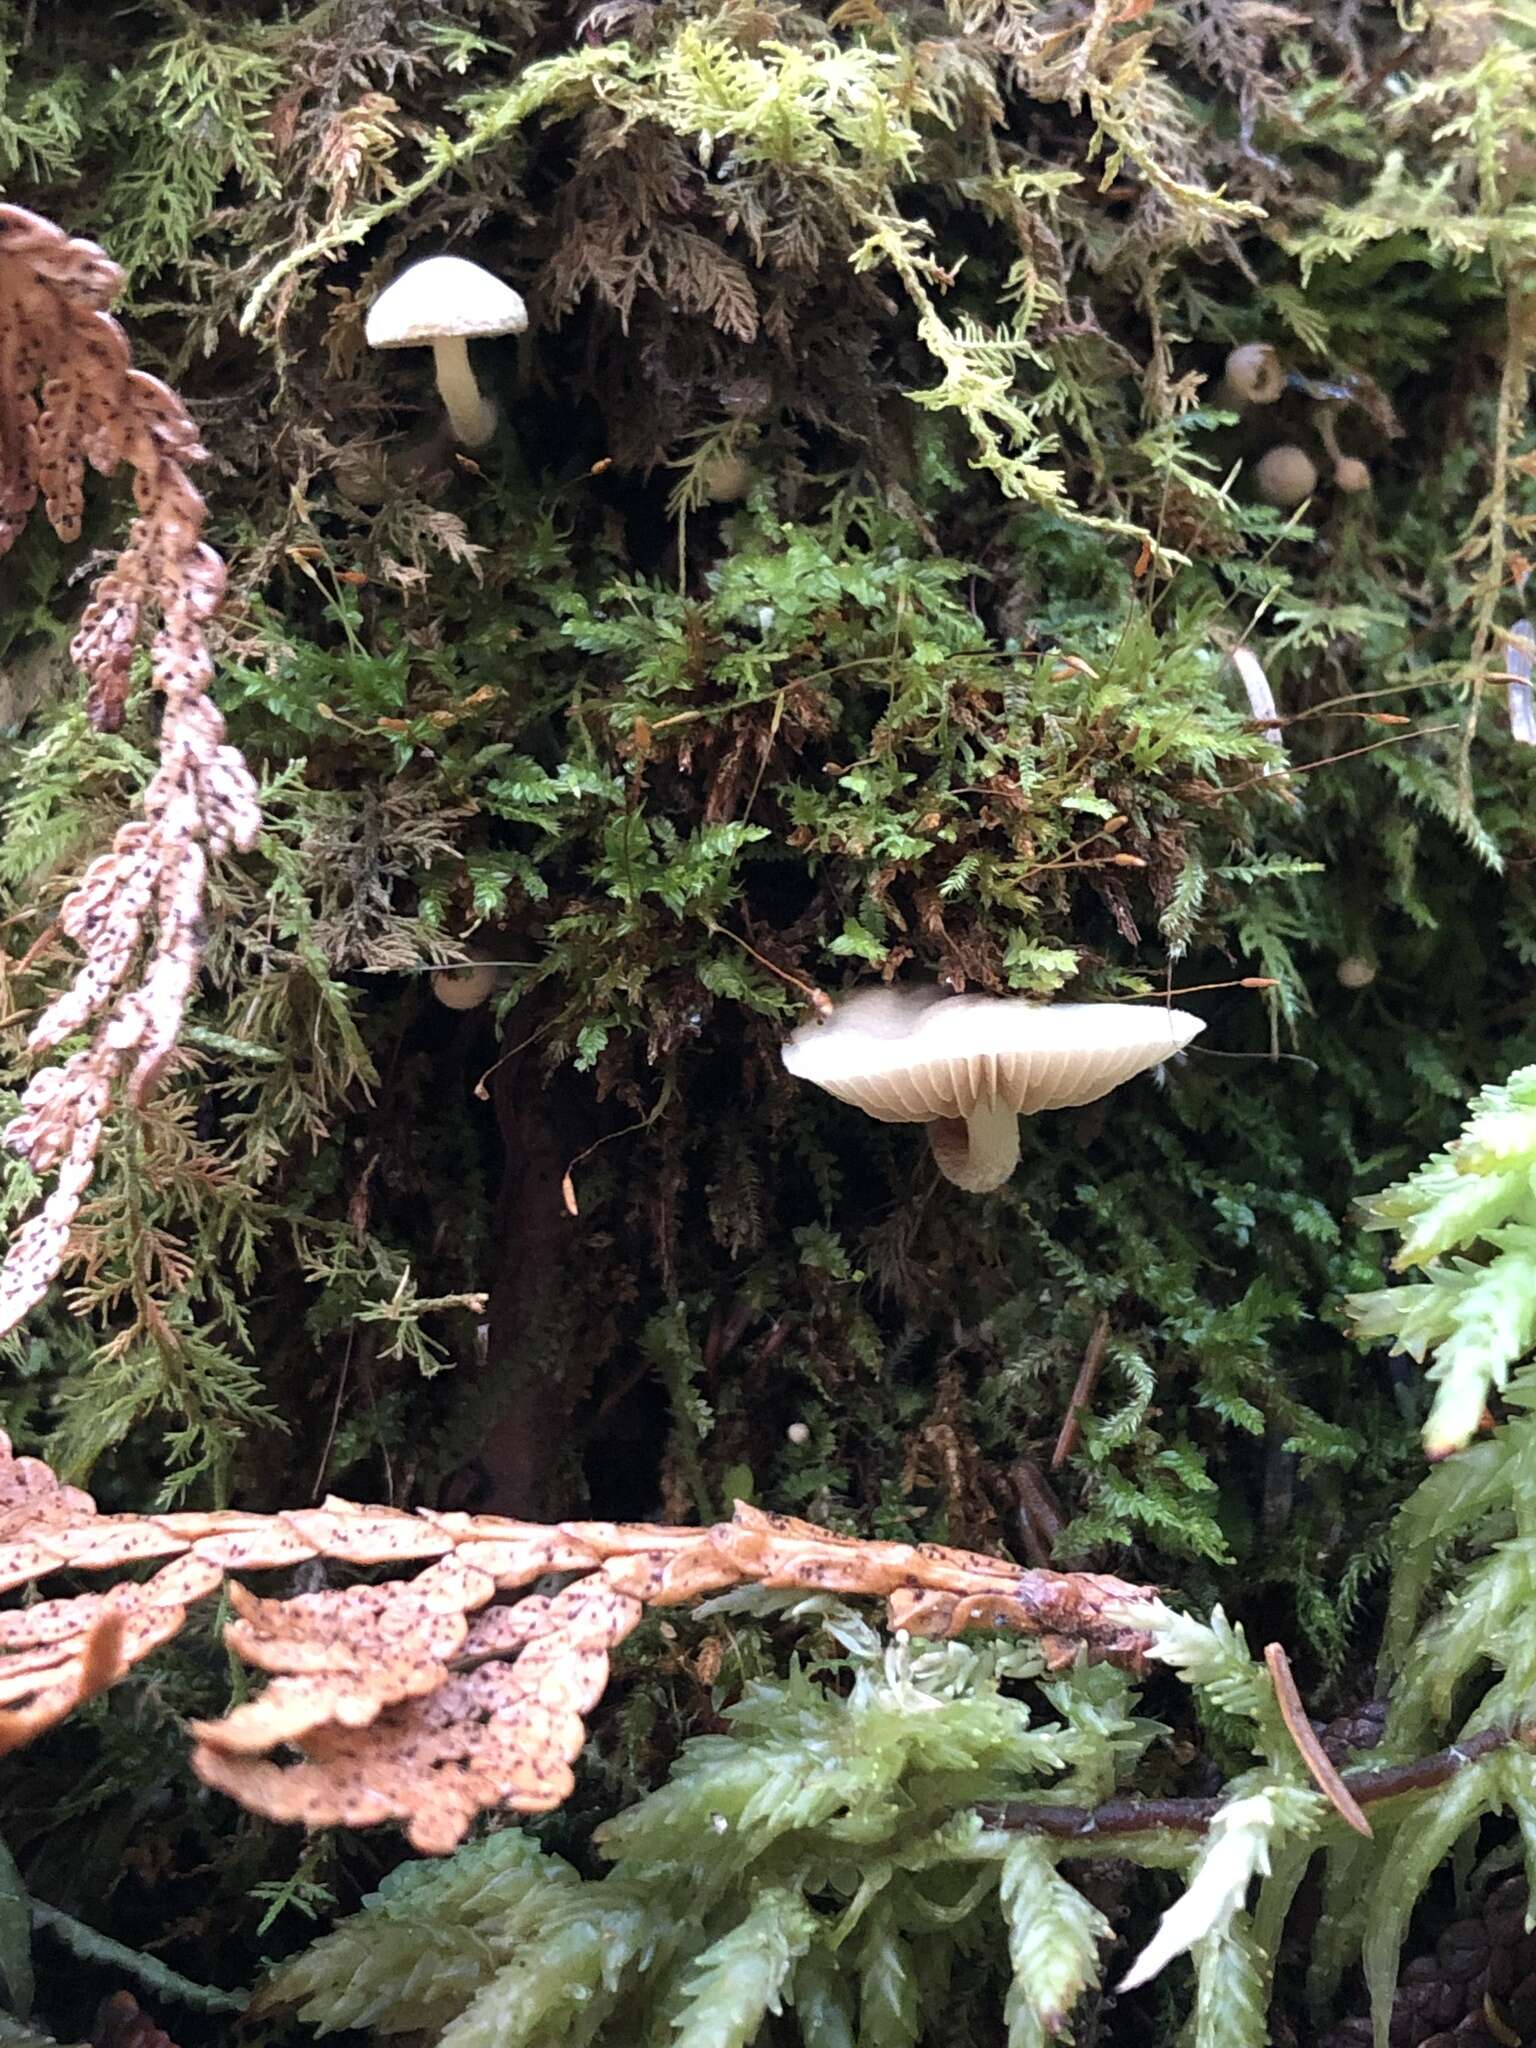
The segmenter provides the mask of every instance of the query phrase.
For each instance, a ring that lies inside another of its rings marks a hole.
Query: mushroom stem
[[[461,337],[442,337],[433,342],[436,381],[457,441],[462,445],[472,447],[482,446],[492,438],[496,430],[497,410],[495,403],[482,394],[470,363],[466,341]]]
[[[980,1103],[968,1117],[936,1119],[927,1125],[930,1149],[942,1175],[968,1192],[981,1193],[996,1190],[1011,1177],[1020,1159],[1019,1115],[1005,1105]]]

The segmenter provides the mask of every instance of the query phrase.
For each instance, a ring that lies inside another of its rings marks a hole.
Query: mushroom
[[[1045,1004],[1024,997],[950,996],[940,989],[877,987],[858,991],[837,1005],[828,1022],[810,1021],[791,1034],[781,1053],[787,1070],[884,1122],[924,1122],[936,1163],[946,1178],[971,1192],[987,1192],[1005,1184],[1019,1161],[1019,1115],[1086,1104],[1181,1050],[1204,1028],[1203,1020],[1177,1010],[1112,1004]]]
[[[1303,503],[1315,491],[1319,479],[1317,467],[1306,451],[1294,444],[1280,444],[1268,450],[1258,463],[1255,472],[1255,483],[1260,494],[1269,504],[1282,509],[1292,509]]]
[[[438,1001],[452,1010],[467,1011],[479,1006],[489,999],[498,984],[498,973],[495,965],[485,962],[472,962],[463,966],[436,971],[431,975],[432,990]]]
[[[745,456],[738,451],[728,449],[715,456],[705,468],[702,479],[703,487],[710,502],[723,504],[740,501],[746,496],[752,482],[752,469]]]
[[[525,331],[527,312],[520,295],[478,265],[462,258],[443,255],[419,261],[396,278],[371,305],[364,331],[368,346],[383,349],[430,346],[434,349],[436,381],[457,440],[469,448],[486,444],[496,431],[496,404],[481,392],[468,357],[467,341]]]
[[[1322,407],[1316,416],[1320,437],[1333,464],[1333,480],[1336,487],[1345,493],[1354,494],[1369,490],[1372,484],[1371,470],[1363,460],[1343,453],[1338,442],[1333,405]]]
[[[1267,343],[1252,343],[1232,349],[1226,359],[1220,396],[1234,400],[1240,405],[1266,405],[1275,402],[1285,388],[1286,374],[1275,349]]]

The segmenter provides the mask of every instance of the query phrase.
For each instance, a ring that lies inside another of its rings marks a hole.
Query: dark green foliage
[[[214,454],[204,476],[233,577],[218,695],[267,792],[259,853],[218,870],[209,965],[180,1071],[148,1112],[114,1125],[67,1294],[8,1345],[0,1420],[115,1507],[163,1500],[288,1505],[322,1493],[547,1512],[707,1515],[740,1494],[877,1534],[931,1534],[1155,1579],[1287,1642],[1318,1706],[1368,1690],[1388,1565],[1432,1575],[1438,1563],[1387,1532],[1417,1473],[1418,1389],[1354,1355],[1339,1305],[1380,1271],[1350,1208],[1446,1139],[1471,1088],[1531,1057],[1533,761],[1503,730],[1500,681],[1534,504],[1526,405],[1536,29],[1527,7],[1225,4],[758,9],[711,0],[611,0],[578,15],[521,0],[145,0],[121,14],[0,5],[0,183],[127,264],[135,348],[186,392]],[[373,1884],[394,1849],[369,1839],[306,1852],[192,1796],[173,1722],[224,1697],[218,1649],[201,1639],[38,1751],[6,1831],[35,1895],[209,1980],[232,1983]],[[1268,976],[1184,999],[1210,1026],[1179,1070],[1031,1127],[1015,1181],[980,1203],[937,1184],[918,1133],[876,1125],[787,1081],[776,1048],[810,994],[894,970],[969,987],[1100,999]],[[150,771],[153,705],[112,739],[90,733],[55,654],[116,509],[101,496],[77,551],[30,533],[0,574],[0,913],[7,921],[0,1041],[17,1080],[26,1018],[69,972],[47,920]],[[473,460],[444,445],[424,355],[364,352],[362,311],[400,263],[453,242],[526,293],[530,335],[476,353],[505,423]],[[717,1704],[647,1637],[603,1726],[567,1839],[650,1786]],[[1319,393],[1376,487],[1287,518],[1256,502],[1247,474],[1273,441],[1319,442]],[[1274,408],[1220,410],[1227,348],[1268,340],[1296,375]],[[1099,1313],[1110,1335],[1076,1453],[1048,1484],[1043,1471]],[[503,965],[494,1010],[449,1013],[428,978],[467,947]],[[1259,1970],[1236,1921],[1202,1979],[1254,2028]],[[1281,705],[1283,758],[1254,721],[1228,654],[1257,653]],[[1245,1747],[1208,1690],[1185,1734],[1240,1771]],[[90,2019],[45,1985],[39,2003],[62,2038]]]

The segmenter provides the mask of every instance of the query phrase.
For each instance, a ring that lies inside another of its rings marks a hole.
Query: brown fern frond
[[[125,825],[63,903],[59,925],[85,955],[72,987],[47,1007],[28,1039],[32,1051],[47,1051],[94,1024],[89,1045],[34,1077],[3,1140],[40,1174],[57,1173],[54,1190],[15,1237],[0,1269],[0,1335],[14,1327],[47,1290],[63,1262],[73,1221],[90,1180],[111,1090],[126,1070],[130,1097],[143,1100],[173,1049],[202,953],[201,925],[208,855],[253,845],[261,822],[254,782],[206,693],[213,672],[206,626],[224,591],[223,561],[202,540],[204,505],[184,466],[202,456],[195,426],[173,391],[133,367],[127,339],[106,310],[123,276],[101,249],[16,206],[0,206],[0,553],[11,547],[41,492],[46,516],[62,540],[79,538],[85,469],[132,468],[136,516],[117,560],[97,582],[70,651],[87,678],[89,716],[104,731],[121,725],[135,650],[148,639],[152,679],[165,696],[158,768],[144,796],[144,816]]]
[[[225,1629],[225,1641],[244,1661],[276,1677],[259,1697],[237,1707],[222,1721],[193,1731],[231,1752],[259,1753],[299,1739],[328,1723],[356,1729],[374,1722],[385,1708],[429,1694],[448,1681],[448,1660],[464,1646],[469,1630],[468,1610],[485,1605],[495,1594],[494,1579],[451,1556],[434,1563],[416,1579],[275,1600],[257,1599],[236,1584],[228,1589],[236,1617]]]
[[[315,1826],[400,1821],[420,1851],[446,1852],[482,1810],[547,1812],[569,1796],[589,1714],[608,1683],[610,1656],[650,1607],[673,1607],[738,1584],[884,1598],[892,1627],[946,1636],[974,1626],[1031,1633],[1054,1664],[1087,1651],[1136,1666],[1147,1652],[1146,1589],[1107,1576],[1026,1570],[1000,1558],[933,1545],[862,1541],[738,1503],[732,1521],[703,1529],[601,1522],[536,1525],[499,1517],[363,1506],[341,1500],[267,1517],[231,1511],[99,1516],[89,1495],[62,1485],[41,1461],[15,1457],[0,1434],[0,1588],[14,1588],[64,1570],[110,1570],[146,1559],[166,1560],[147,1581],[0,1612],[0,1748],[19,1746],[178,1632],[191,1604],[224,1586],[228,1574],[325,1560],[354,1567],[425,1566],[411,1579],[264,1600],[231,1583],[227,1645],[271,1683],[222,1719],[195,1724],[193,1764],[201,1779],[260,1814]],[[569,1578],[561,1590],[496,1603],[550,1573]],[[279,1748],[297,1749],[297,1762],[275,1760]]]
[[[203,1782],[270,1818],[315,1826],[368,1824],[389,1818],[402,1821],[413,1846],[423,1853],[442,1854],[456,1846],[481,1810],[544,1812],[559,1806],[575,1787],[571,1767],[585,1743],[584,1717],[600,1698],[607,1684],[610,1650],[632,1630],[644,1612],[641,1601],[617,1591],[602,1572],[576,1582],[539,1606],[536,1628],[512,1663],[498,1657],[449,1680],[426,1697],[399,1705],[362,1730],[329,1723],[302,1738],[303,1760],[290,1766],[233,1752],[224,1742],[231,1721],[197,1725],[192,1765]]]
[[[117,1682],[132,1666],[179,1633],[186,1619],[186,1574],[171,1566],[172,1578],[159,1573],[142,1585],[121,1583],[105,1593],[46,1600],[0,1615],[0,1751],[18,1748],[71,1713],[86,1700]]]

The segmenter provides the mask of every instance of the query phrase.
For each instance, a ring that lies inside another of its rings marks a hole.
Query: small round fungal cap
[[[434,351],[437,382],[457,438],[467,446],[483,445],[495,432],[496,408],[480,391],[467,355],[467,341],[525,331],[527,309],[518,293],[477,264],[459,257],[445,255],[424,259],[405,270],[373,302],[364,327],[367,344],[380,350],[430,345]]]
[[[1282,509],[1292,509],[1301,504],[1315,492],[1319,478],[1317,467],[1305,450],[1293,444],[1280,444],[1267,451],[1256,467],[1255,480],[1259,493],[1269,504]]]
[[[1351,955],[1340,959],[1335,969],[1338,982],[1347,989],[1358,990],[1370,986],[1377,977],[1377,969],[1375,964],[1363,956]]]
[[[1361,459],[1350,456],[1340,456],[1334,464],[1333,480],[1337,488],[1346,493],[1354,494],[1370,490],[1372,483],[1372,476],[1369,466]]]
[[[1231,350],[1225,362],[1225,385],[1231,395],[1243,404],[1271,404],[1279,398],[1285,386],[1285,372],[1275,349],[1267,343],[1251,343]]]
[[[728,503],[740,501],[746,496],[752,482],[752,469],[745,456],[736,451],[724,451],[705,468],[702,481],[707,498],[714,503]]]
[[[438,1001],[452,1010],[465,1011],[478,1007],[490,998],[497,985],[497,968],[489,963],[477,962],[465,966],[437,971],[431,976],[432,990]]]
[[[1204,1028],[1203,1021],[1181,1011],[1116,1004],[1044,1004],[1025,998],[947,996],[939,989],[883,988],[861,990],[838,1005],[828,1023],[810,1022],[791,1035],[782,1052],[787,1070],[885,1122],[925,1122],[936,1161],[944,1175],[970,1192],[988,1192],[1007,1181],[1019,1158],[1018,1116],[1083,1105],[1180,1051]]]

